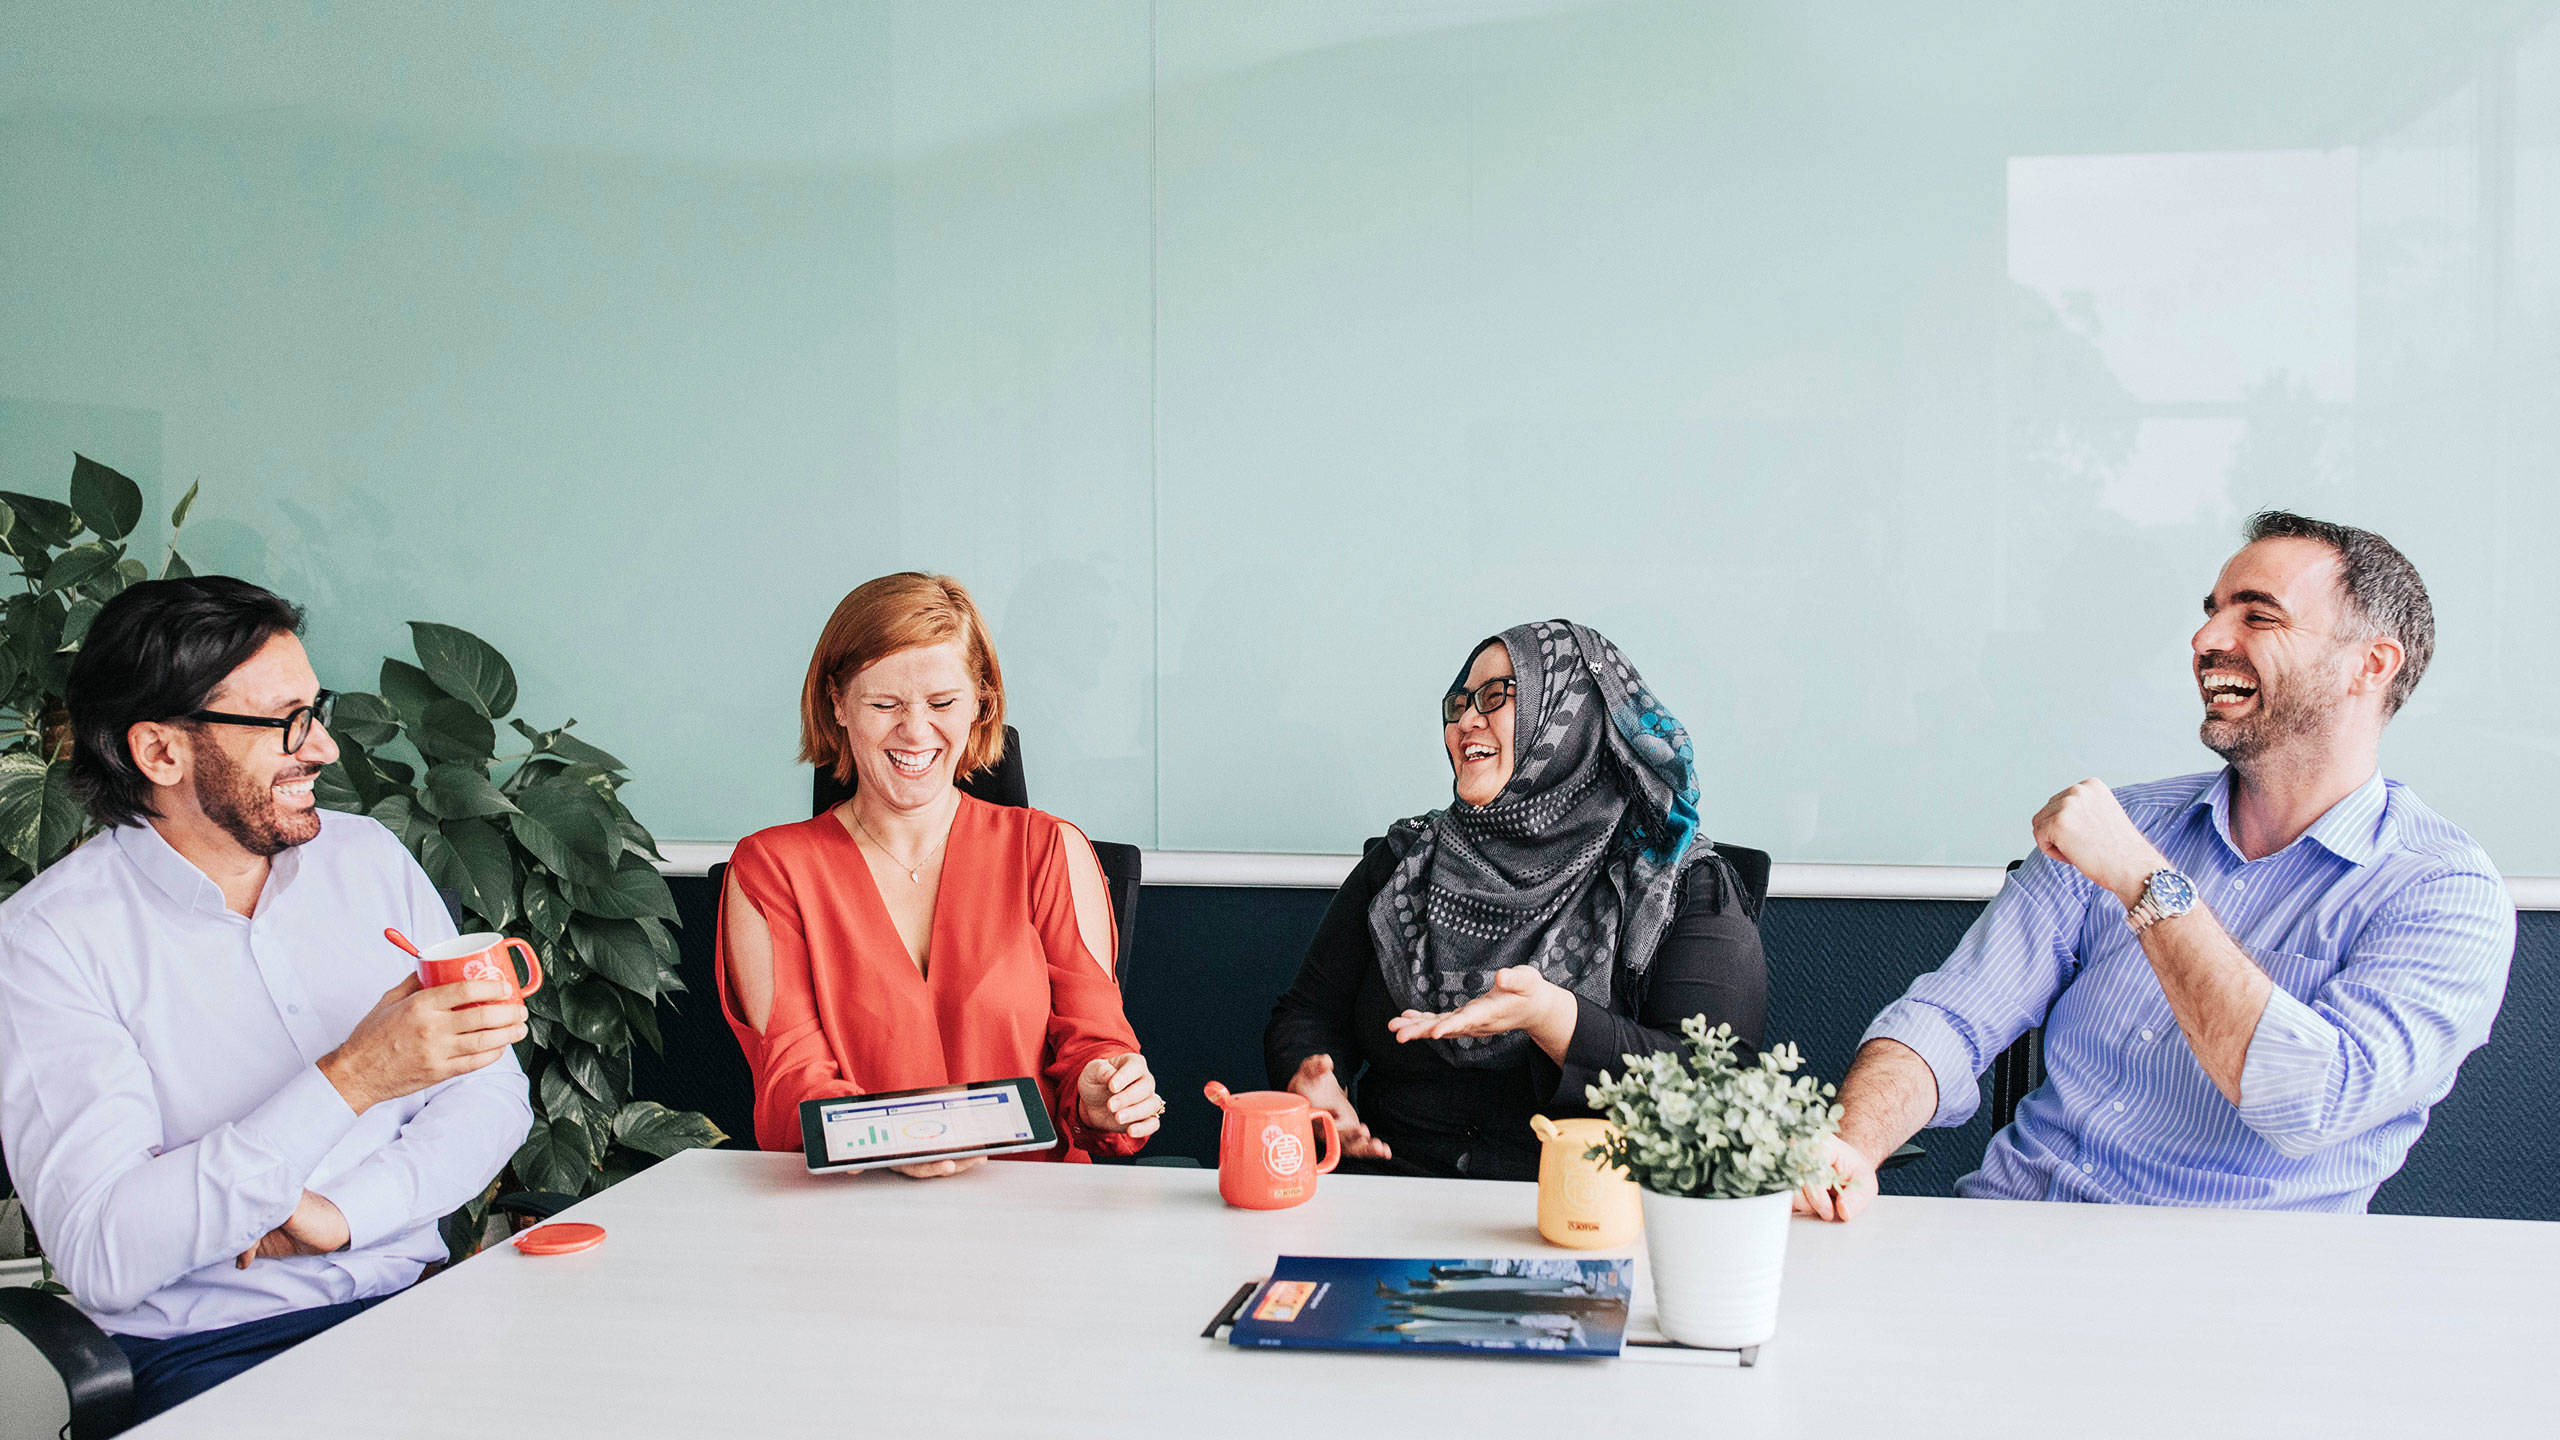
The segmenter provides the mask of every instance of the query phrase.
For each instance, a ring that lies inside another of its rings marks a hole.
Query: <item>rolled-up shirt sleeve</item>
[[[1978,1078],[2003,1049],[2043,1020],[2076,968],[2072,944],[2086,909],[2091,883],[2072,869],[2038,853],[2012,874],[1941,966],[1917,978],[1903,996],[1878,1015],[1859,1043],[1888,1038],[1909,1047],[1927,1063],[1936,1082],[1938,1104],[1928,1128],[1963,1125],[1980,1106]]]
[[[305,1066],[248,1113],[185,1144],[157,1152],[164,1130],[150,1072],[130,1033],[88,976],[39,924],[21,924],[0,937],[0,1125],[30,1218],[55,1266],[86,1308],[108,1314],[130,1309],[182,1275],[241,1253],[291,1215],[312,1172],[358,1119],[317,1066]]]
[[[2281,1154],[2298,1157],[2324,1149],[2405,1112],[2447,1086],[2462,1059],[2485,1040],[2503,997],[2515,936],[2515,907],[2498,877],[2475,871],[2457,871],[2412,884],[2364,925],[2341,968],[2304,999],[2273,988],[2245,1053],[2239,1117]]]

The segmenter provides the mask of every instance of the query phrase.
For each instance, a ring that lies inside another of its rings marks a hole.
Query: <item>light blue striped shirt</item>
[[[2039,852],[2012,875],[1948,960],[1878,1016],[1865,1037],[1899,1040],[1930,1064],[1940,1099],[1931,1127],[1961,1125],[1978,1107],[1977,1077],[2027,1028],[2043,1025],[2046,1076],[1956,1189],[1963,1196],[2362,1212],[2423,1131],[2429,1109],[2451,1090],[2460,1061],[2487,1038],[2504,990],[2515,937],[2515,907],[2485,853],[2465,834],[2379,772],[2280,852],[2250,863],[2230,840],[2228,769],[2116,790],[2132,822],[2194,883],[2205,906],[2276,984],[2247,1050],[2237,1107],[2218,1090],[2193,1054],[2117,897]]]

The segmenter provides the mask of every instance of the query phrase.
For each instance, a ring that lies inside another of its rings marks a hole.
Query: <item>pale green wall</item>
[[[274,583],[313,606],[324,675],[354,685],[413,616],[470,626],[514,656],[535,716],[572,715],[640,772],[632,801],[667,838],[720,839],[799,812],[792,706],[809,641],[842,590],[886,568],[945,567],[972,583],[995,622],[1039,800],[1108,837],[1179,848],[1338,850],[1446,794],[1431,701],[1474,639],[1514,620],[1564,612],[1610,631],[1689,724],[1707,761],[1709,829],[1800,859],[1990,862],[2019,851],[2033,805],[2085,772],[2126,779],[2204,766],[2182,659],[2196,604],[2247,509],[2282,502],[2385,530],[2426,570],[2445,632],[2437,667],[2394,731],[2385,761],[2521,873],[2560,873],[2542,798],[2560,789],[2560,592],[2550,553],[2560,529],[2560,35],[2547,4],[1765,5],[1114,0],[1110,3],[0,8],[0,485],[56,491],[78,446],[168,494],[205,481],[190,558]]]

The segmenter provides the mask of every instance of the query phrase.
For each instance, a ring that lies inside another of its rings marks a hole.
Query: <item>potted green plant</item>
[[[1827,1168],[1826,1138],[1835,1133],[1840,1115],[1832,1086],[1795,1073],[1803,1062],[1792,1043],[1762,1051],[1753,1065],[1736,1063],[1737,1040],[1726,1024],[1709,1029],[1700,1015],[1682,1023],[1687,1050],[1625,1057],[1626,1073],[1586,1087],[1588,1102],[1615,1126],[1615,1135],[1587,1153],[1624,1169],[1639,1185],[1658,1322],[1668,1339],[1710,1349],[1757,1346],[1775,1331],[1792,1194]]]

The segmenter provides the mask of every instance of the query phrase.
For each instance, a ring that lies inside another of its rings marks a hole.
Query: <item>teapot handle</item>
[[[1222,1083],[1212,1080],[1205,1085],[1203,1091],[1205,1098],[1223,1111],[1231,1093]]]
[[[1541,1114],[1531,1116],[1529,1123],[1534,1133],[1541,1142],[1551,1142],[1557,1139],[1561,1133],[1553,1121]]]

